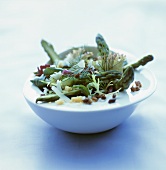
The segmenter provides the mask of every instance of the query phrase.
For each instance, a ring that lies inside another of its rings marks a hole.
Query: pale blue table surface
[[[166,62],[166,1],[158,0],[126,0],[122,1],[104,0],[101,1],[97,0],[37,0],[0,0],[0,77],[1,81],[0,86],[0,99],[1,103],[0,110],[0,170],[157,170],[166,170],[166,114],[165,107],[166,103],[165,88],[166,76],[165,72]],[[122,124],[116,128],[105,133],[89,135],[70,134],[56,129],[47,124],[37,117],[29,107],[25,101],[22,92],[24,83],[27,78],[37,66],[44,63],[48,58],[41,47],[40,42],[42,38],[47,40],[53,44],[57,52],[61,52],[67,48],[86,44],[91,45],[95,45],[95,36],[100,32],[105,38],[110,46],[122,49],[131,53],[138,57],[148,54],[154,54],[155,60],[147,66],[153,71],[156,76],[158,83],[156,91],[152,96],[142,103],[128,119]]]

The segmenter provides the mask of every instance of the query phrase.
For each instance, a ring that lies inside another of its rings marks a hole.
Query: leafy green
[[[113,54],[110,54],[107,61],[109,66],[108,65],[108,70],[112,70],[121,72],[122,74],[123,70],[123,64],[125,60],[126,57],[123,55],[121,55],[117,53]]]
[[[47,86],[47,82],[43,81],[45,80],[45,76],[41,75],[43,76],[37,77],[36,76],[33,80],[29,80],[42,91],[44,86],[45,88]]]
[[[43,72],[45,76],[49,76],[55,72],[63,71],[63,69],[59,68],[51,67],[47,67]]]
[[[87,98],[88,96],[89,95],[90,95],[88,88],[83,85],[74,85],[73,88],[76,89],[80,89],[82,94],[84,94]]]
[[[84,60],[80,60],[77,64],[74,65],[69,69],[70,71],[75,73],[76,74],[77,74],[83,71],[85,67],[85,61]]]
[[[92,78],[93,82],[92,82],[87,85],[87,89],[88,87],[89,91],[92,91],[92,88],[95,88],[95,93],[99,93],[100,95],[101,91],[99,90],[100,86],[100,81],[98,77],[97,82],[95,76],[96,75],[92,74]]]

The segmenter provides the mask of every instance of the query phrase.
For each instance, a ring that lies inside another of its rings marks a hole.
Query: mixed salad
[[[126,55],[118,53],[109,49],[109,47],[101,34],[96,35],[96,42],[97,46],[96,49],[97,53],[91,52],[94,50],[87,50],[84,46],[72,49],[63,59],[55,51],[53,45],[44,40],[41,41],[41,44],[50,59],[49,64],[42,65],[38,67],[36,72],[34,72],[34,78],[30,81],[41,90],[41,95],[36,99],[36,103],[54,102],[58,104],[58,105],[63,104],[66,102],[79,102],[87,104],[93,104],[93,102],[97,102],[100,100],[105,100],[107,99],[108,103],[115,103],[118,92],[124,91],[126,89],[131,88],[131,92],[137,91],[142,87],[141,82],[137,81],[135,83],[135,87],[130,85],[134,83],[134,70],[140,66],[143,66],[149,62],[153,60],[153,55],[148,55],[143,57],[137,61],[133,63],[128,63]]]

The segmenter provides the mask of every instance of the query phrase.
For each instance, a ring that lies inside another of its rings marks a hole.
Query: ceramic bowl
[[[36,104],[35,101],[40,94],[42,92],[29,81],[33,78],[33,75],[30,76],[25,83],[23,91],[24,96],[27,102],[33,111],[43,120],[49,124],[59,129],[70,132],[77,133],[96,133],[106,131],[113,128],[117,126],[127,119],[134,111],[139,104],[141,102],[147,98],[152,95],[156,88],[156,81],[155,77],[152,72],[145,67],[145,68],[135,71],[135,80],[139,80],[142,84],[141,90],[137,92],[131,92],[130,88],[123,92],[120,92],[117,98],[115,103],[109,104],[108,105],[108,101],[93,102],[93,104],[89,105],[77,103],[67,103],[63,105],[57,105],[54,103],[48,103]],[[127,59],[133,60],[133,56],[123,51],[114,49],[114,51],[118,51],[120,53],[126,54]],[[85,46],[85,48],[95,53],[97,53],[96,47]],[[62,58],[72,50],[70,49],[60,54]]]

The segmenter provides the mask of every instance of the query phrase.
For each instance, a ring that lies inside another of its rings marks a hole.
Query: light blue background
[[[0,170],[64,170],[134,170],[162,170],[166,169],[166,115],[165,106],[166,102],[165,91],[165,84],[166,76],[165,72],[166,62],[166,1],[158,0],[126,0],[122,1],[104,0],[78,0],[0,0],[0,77],[1,81],[0,86],[0,100],[1,104],[0,109]],[[117,128],[105,133],[90,135],[81,135],[66,133],[55,129],[39,119],[30,109],[26,103],[22,95],[22,89],[26,79],[38,65],[45,63],[47,61],[47,57],[40,45],[41,38],[43,38],[54,44],[56,51],[59,52],[71,47],[86,44],[91,45],[95,45],[95,37],[97,33],[101,33],[105,38],[109,45],[115,48],[120,48],[133,54],[138,58],[149,53],[155,55],[155,60],[147,66],[153,71],[156,76],[158,83],[157,91],[151,97],[141,104],[130,118]]]

